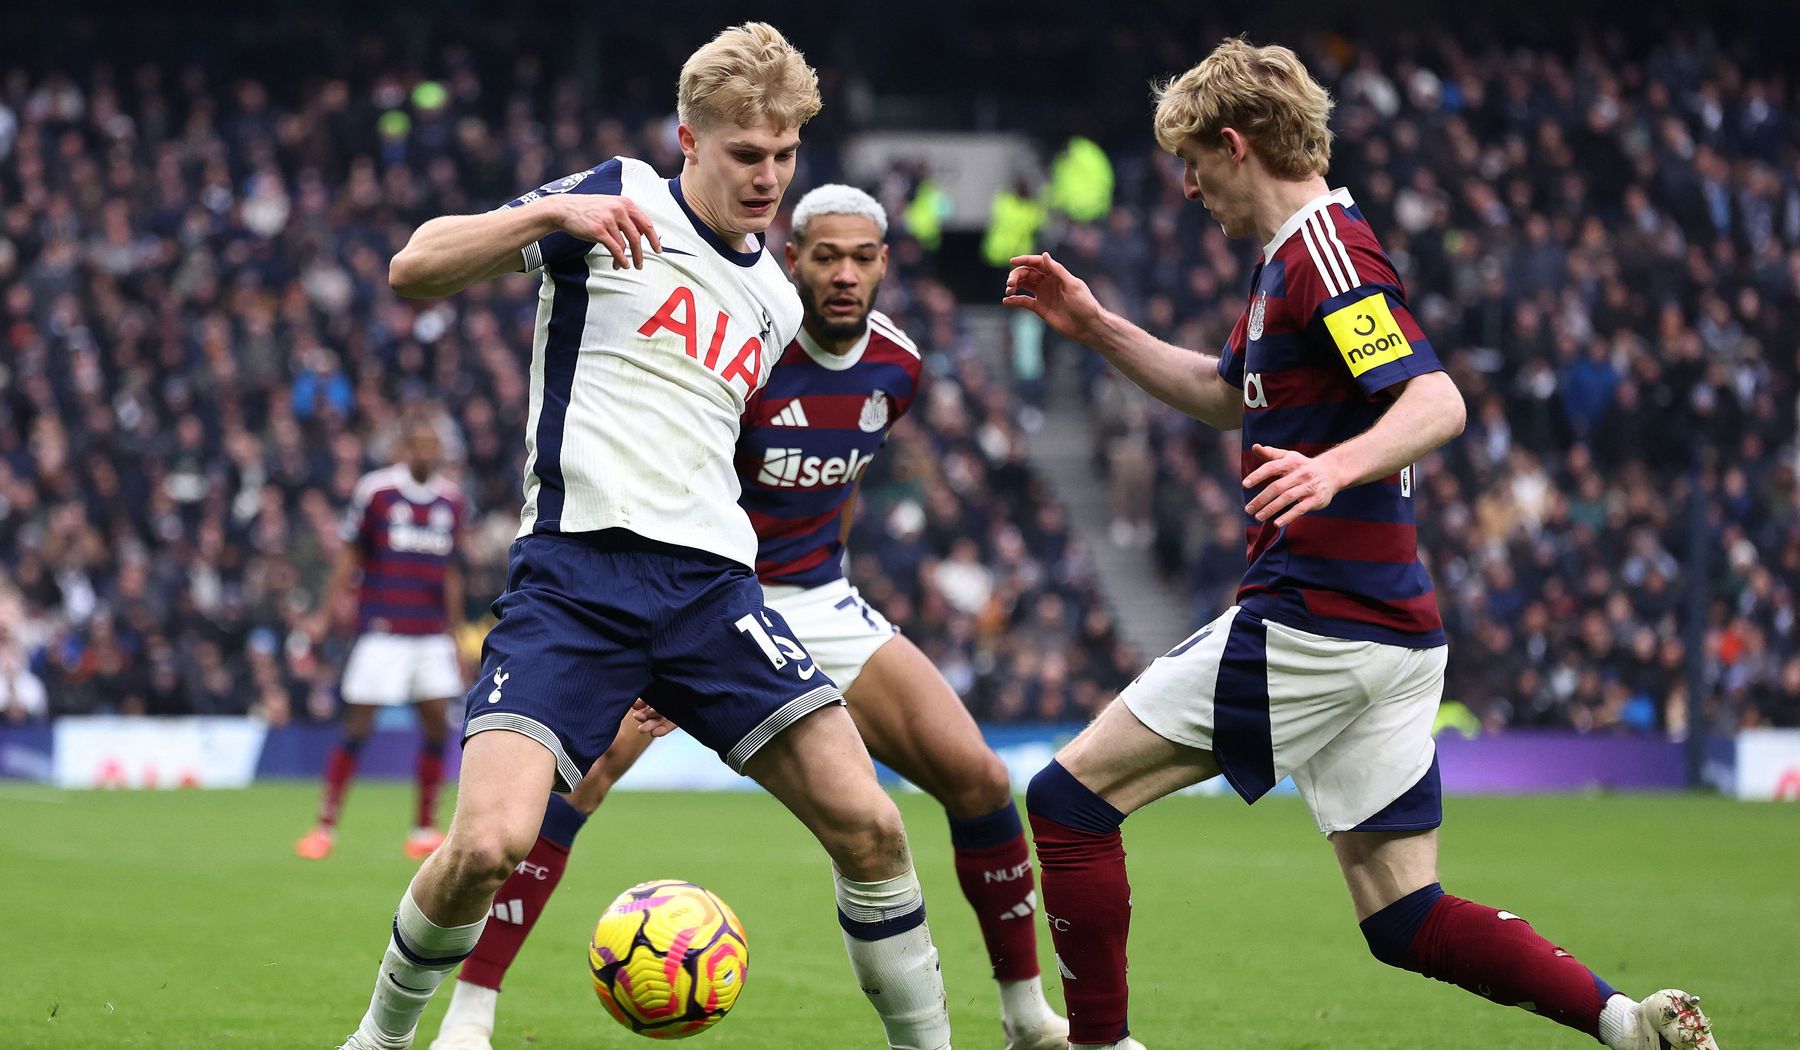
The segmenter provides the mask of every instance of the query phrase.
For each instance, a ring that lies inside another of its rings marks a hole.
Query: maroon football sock
[[[423,828],[433,827],[438,796],[443,777],[443,741],[434,745],[428,742],[418,756],[416,767],[416,775],[418,790],[418,807],[416,827]]]
[[[1496,1003],[1519,1006],[1597,1038],[1599,1014],[1614,990],[1569,953],[1541,937],[1523,918],[1444,893],[1435,883],[1405,897],[1361,923],[1374,954],[1384,962],[1459,986]]]
[[[1031,821],[1042,878],[1045,917],[1050,927],[1070,1022],[1071,1044],[1108,1044],[1128,1035],[1126,953],[1130,919],[1130,892],[1121,837],[1117,830],[1102,835],[1071,828],[1033,812]]]
[[[1028,847],[1016,807],[1010,802],[1002,809],[983,817],[950,820],[955,867],[962,890],[976,914],[996,981],[1023,980],[1037,976],[1035,884]]]
[[[318,820],[326,828],[335,828],[348,787],[355,775],[362,741],[346,741],[334,747],[328,758],[325,773],[324,793]]]

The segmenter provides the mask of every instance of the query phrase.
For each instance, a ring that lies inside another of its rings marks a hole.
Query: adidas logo
[[[808,427],[810,424],[799,400],[793,400],[770,420],[769,425],[785,427]]]
[[[496,901],[493,906],[491,912],[493,918],[498,921],[521,926],[524,922],[523,899],[512,899],[507,901]]]
[[[1034,913],[1036,904],[1035,891],[1032,891],[1020,902],[999,917],[1003,921],[1024,918],[1028,918]]]

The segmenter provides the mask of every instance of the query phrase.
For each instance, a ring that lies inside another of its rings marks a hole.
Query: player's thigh
[[[1345,831],[1331,835],[1331,842],[1360,922],[1410,893],[1437,881],[1438,834],[1436,829],[1418,831]]]
[[[343,726],[346,736],[359,740],[367,737],[372,730],[378,708],[374,705],[351,703],[346,703],[343,712]]]
[[[840,870],[854,879],[890,878],[904,871],[908,863],[904,832],[894,802],[878,784],[873,763],[851,718],[842,706],[830,706],[813,710],[779,734],[750,757],[743,770],[786,807],[820,840]]]
[[[1211,752],[1169,739],[1145,725],[1125,702],[1124,695],[1110,703],[1086,729],[1057,753],[1056,761],[1081,783],[1126,815],[1171,793],[1219,774],[1219,769]]]
[[[842,705],[842,695],[778,612],[765,606],[762,586],[747,568],[734,566],[722,570],[702,565],[669,579],[671,607],[681,611],[653,635],[651,653],[652,681],[641,694],[646,701],[696,739],[719,754],[734,771],[744,773],[749,758],[790,727],[821,707]]]
[[[1007,768],[985,742],[973,717],[931,661],[904,636],[895,634],[868,659],[846,693],[846,705],[871,754],[945,805],[955,817],[972,817],[991,812],[1011,801]]]
[[[356,639],[348,656],[340,683],[340,693],[346,703],[370,706],[393,706],[410,702],[410,679],[412,660],[406,637],[391,634],[365,633]]]
[[[528,851],[542,822],[544,805],[556,773],[556,755],[539,740],[522,733],[494,729],[470,738],[464,746],[455,812],[447,835],[496,840],[523,853]]]
[[[467,694],[463,735],[466,744],[487,731],[507,731],[536,739],[555,756],[557,790],[570,791],[614,740],[626,712],[651,679],[647,614],[630,604],[636,592],[632,561],[563,536],[529,536],[515,543],[510,557],[508,588],[494,604],[498,620],[485,639],[482,674]]]

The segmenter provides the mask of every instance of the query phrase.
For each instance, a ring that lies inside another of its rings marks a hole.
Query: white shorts
[[[872,655],[898,633],[898,629],[868,603],[846,579],[840,579],[812,588],[764,584],[765,602],[781,614],[802,645],[842,692],[846,693]]]
[[[385,706],[461,696],[465,691],[455,642],[448,634],[426,635],[403,635],[370,632],[359,637],[350,652],[341,683],[341,696],[346,703]]]
[[[1231,786],[1250,803],[1290,774],[1322,832],[1420,830],[1441,824],[1441,796],[1432,730],[1443,688],[1447,648],[1414,649],[1379,643],[1326,637],[1263,621],[1235,606],[1153,663],[1120,695],[1129,710],[1149,728],[1171,741],[1211,751]]]

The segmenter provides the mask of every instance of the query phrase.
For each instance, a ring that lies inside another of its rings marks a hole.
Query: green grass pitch
[[[412,869],[400,853],[412,795],[406,786],[363,783],[352,790],[336,856],[313,864],[290,855],[317,801],[314,784],[271,784],[240,792],[66,793],[0,785],[0,1048],[330,1048],[353,1027],[365,1005],[393,907]],[[1135,899],[1132,957],[1134,1033],[1151,1048],[1531,1049],[1596,1045],[1546,1021],[1377,964],[1368,956],[1327,848],[1296,799],[1272,797],[1250,810],[1234,798],[1177,798],[1147,809],[1126,825]],[[1517,912],[1631,995],[1676,983],[1704,995],[1725,1050],[1800,1046],[1794,979],[1800,930],[1800,810],[1704,797],[1450,799],[1442,879],[1453,892]],[[501,1050],[648,1046],[607,1019],[588,988],[583,946],[594,919],[618,889],[650,877],[679,877],[715,888],[744,918],[752,947],[749,985],[734,1013],[699,1042],[713,1048],[880,1048],[880,1028],[847,971],[825,863],[808,835],[763,795],[619,795],[611,799],[578,841],[566,881],[508,979],[495,1045]],[[997,1011],[975,925],[956,887],[942,815],[926,797],[901,797],[924,879],[960,1048],[1000,1047]],[[419,1029],[424,1050],[449,996],[440,992]]]

